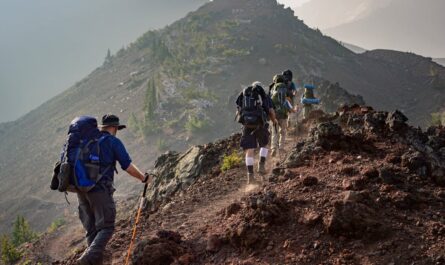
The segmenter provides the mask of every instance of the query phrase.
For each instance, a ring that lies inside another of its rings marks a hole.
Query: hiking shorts
[[[269,143],[270,134],[268,128],[268,124],[265,124],[267,125],[257,128],[250,128],[244,127],[240,143],[240,146],[245,150],[250,149],[254,149],[260,147],[266,147]]]

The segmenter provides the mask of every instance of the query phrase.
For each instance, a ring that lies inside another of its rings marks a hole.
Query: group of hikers
[[[94,117],[86,116],[78,117],[71,122],[68,133],[68,137],[63,149],[60,159],[54,168],[54,172],[51,184],[51,189],[63,192],[71,191],[77,194],[79,205],[79,217],[86,232],[87,247],[76,263],[80,265],[99,265],[103,263],[105,247],[112,236],[115,228],[116,208],[113,197],[114,189],[114,174],[117,173],[116,162],[119,162],[121,169],[145,184],[145,189],[152,178],[151,174],[141,172],[133,163],[122,142],[116,136],[118,131],[126,128],[115,115],[108,114],[103,116],[100,125]],[[289,69],[275,76],[267,94],[259,81],[255,82],[243,90],[236,100],[238,121],[243,125],[243,132],[240,144],[245,151],[248,183],[253,183],[257,182],[254,176],[254,157],[255,149],[259,147],[258,173],[263,176],[266,172],[265,164],[268,153],[268,147],[270,135],[269,128],[272,132],[272,156],[276,156],[284,146],[288,125],[294,121],[292,114],[298,110],[295,100],[297,88],[293,81],[293,74]],[[313,86],[305,85],[305,91],[301,101],[303,105],[303,115],[307,116],[315,100],[313,93]]]
[[[254,177],[254,172],[255,158],[254,160],[255,149],[259,148],[258,175],[263,176],[266,172],[265,166],[268,153],[268,149],[270,134],[272,134],[272,151],[271,156],[274,157],[283,151],[288,128],[291,124],[296,125],[297,115],[299,109],[296,101],[297,87],[293,81],[293,74],[291,70],[287,70],[280,74],[275,75],[267,93],[260,82],[256,81],[242,91],[236,100],[237,112],[236,116],[239,123],[243,124],[243,130],[240,143],[241,148],[245,151],[245,162],[247,169],[247,184],[253,184],[258,183],[259,179]],[[314,104],[321,102],[314,95],[314,85],[304,85],[304,91],[301,101],[303,108],[303,117],[307,118]]]

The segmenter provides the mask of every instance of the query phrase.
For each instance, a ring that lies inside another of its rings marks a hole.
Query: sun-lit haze
[[[312,0],[280,0],[277,2],[279,2],[286,5],[287,6],[288,6],[293,8],[298,7]]]
[[[97,67],[101,65],[109,48],[114,53],[150,29],[159,28],[183,16],[200,6],[206,0],[171,0],[167,1],[155,0],[130,0],[126,1],[114,0],[81,0],[71,1],[49,0],[28,1],[24,0],[0,0],[0,122],[14,120],[23,115],[80,80]]]
[[[343,42],[350,43],[368,49],[390,49],[416,53],[427,57],[440,58],[445,57],[445,36],[442,27],[445,23],[445,17],[442,13],[445,9],[445,1],[439,0],[420,1],[416,0],[311,0],[304,3],[300,1],[282,0],[283,3],[290,6],[295,10],[295,14],[309,26],[313,28],[318,28],[325,34]]]

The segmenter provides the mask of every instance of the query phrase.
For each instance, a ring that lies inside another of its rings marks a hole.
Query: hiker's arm
[[[144,174],[132,163],[131,163],[129,167],[126,170],[127,173],[135,178],[141,180],[139,181],[144,182],[145,178],[146,178]],[[149,179],[148,177],[147,181]]]
[[[113,149],[116,157],[120,164],[122,169],[135,178],[138,179],[143,182],[146,178],[142,172],[133,164],[131,159],[123,144],[119,139],[115,138],[114,139]],[[149,178],[147,178],[148,182]]]

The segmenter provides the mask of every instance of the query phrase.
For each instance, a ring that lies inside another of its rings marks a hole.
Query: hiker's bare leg
[[[254,181],[253,180],[254,173],[253,169],[254,165],[254,149],[247,149],[246,152],[245,160],[247,171],[247,184],[249,184]]]

